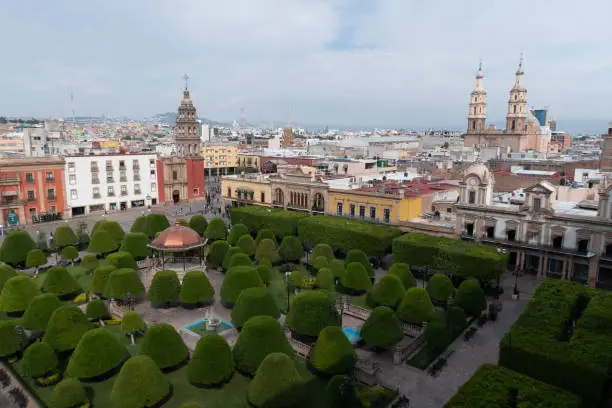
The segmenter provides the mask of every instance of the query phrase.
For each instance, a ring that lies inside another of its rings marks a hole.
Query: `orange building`
[[[63,213],[66,206],[65,200],[64,169],[65,163],[63,159],[53,158],[14,158],[0,160],[0,225],[5,227],[10,225],[32,223],[33,217],[38,217],[44,213]]]

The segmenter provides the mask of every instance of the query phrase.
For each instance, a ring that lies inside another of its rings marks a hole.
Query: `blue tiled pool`
[[[352,344],[359,342],[360,338],[360,333],[359,331],[349,327],[344,327],[342,330],[346,336]]]
[[[206,330],[206,325],[203,319],[196,322],[185,326],[185,329],[189,330],[201,336],[204,336],[211,333],[210,331]],[[233,324],[222,319],[220,319],[220,325],[216,329],[215,333],[220,333],[226,330],[234,328]]]

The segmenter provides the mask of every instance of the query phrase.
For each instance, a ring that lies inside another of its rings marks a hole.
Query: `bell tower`
[[[476,77],[476,85],[473,91],[471,92],[468,116],[468,133],[474,133],[484,131],[486,123],[486,100],[487,94],[483,87],[483,82],[482,63],[481,61]]]
[[[523,58],[521,54],[519,66],[515,74],[515,83],[509,94],[508,108],[506,126],[506,133],[524,133],[527,113],[527,91],[523,85]]]
[[[176,122],[176,132],[175,141],[177,149],[177,155],[180,157],[200,156],[200,136],[199,134],[196,110],[190,98],[190,93],[188,89],[188,82],[189,78],[186,74],[184,77],[185,83],[185,87],[180,105],[178,109],[178,116]]]

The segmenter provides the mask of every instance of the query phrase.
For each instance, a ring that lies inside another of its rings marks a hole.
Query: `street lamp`
[[[285,277],[285,283],[287,291],[287,314],[289,313],[290,307],[290,292],[291,286],[289,280],[289,278],[290,272],[285,272],[284,279]]]
[[[151,206],[151,202],[152,198],[150,194],[146,194],[148,195],[145,197],[147,202],[147,206],[150,211]]]

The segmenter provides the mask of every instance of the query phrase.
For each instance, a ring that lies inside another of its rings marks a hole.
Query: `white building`
[[[23,129],[23,135],[24,155],[27,157],[39,157],[63,155],[70,154],[74,154],[78,152],[78,147],[73,141],[63,138],[57,121],[45,121],[43,127],[32,127]]]
[[[114,155],[80,156],[65,156],[66,166],[65,171],[66,201],[72,216],[82,215],[97,212],[122,210],[135,207],[155,206],[158,202],[157,167],[157,154],[116,154]]]

